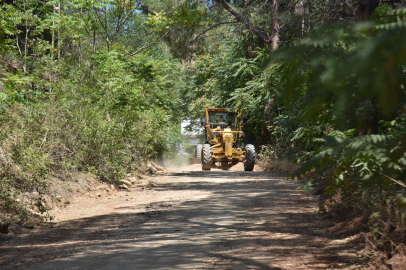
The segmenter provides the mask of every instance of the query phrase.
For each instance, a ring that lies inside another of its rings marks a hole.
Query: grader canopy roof
[[[214,128],[220,125],[223,125],[230,126],[230,128],[235,129],[236,121],[237,114],[233,112],[227,112],[209,111],[209,122],[210,126]]]

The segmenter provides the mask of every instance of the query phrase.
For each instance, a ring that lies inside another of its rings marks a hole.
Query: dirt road
[[[113,195],[103,196],[90,205],[70,205],[65,211],[71,214],[66,218],[61,217],[55,226],[36,230],[0,244],[0,269],[9,269],[191,269],[358,269],[363,267],[358,260],[356,242],[358,236],[343,238],[327,232],[316,212],[317,208],[316,198],[302,191],[295,190],[299,184],[267,172],[257,171],[251,172],[218,170],[202,171],[196,165],[154,175],[148,188],[142,189],[132,188],[128,191],[121,191]]]

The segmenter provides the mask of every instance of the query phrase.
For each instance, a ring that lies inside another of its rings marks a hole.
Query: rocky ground
[[[133,184],[123,191],[107,185],[99,185],[80,196],[60,199],[63,207],[55,207],[50,212],[56,219],[30,229],[22,228],[9,236],[3,235],[0,242],[0,269],[7,269],[289,269],[366,269],[373,254],[365,246],[365,236],[357,231],[338,228],[318,214],[318,197],[296,189],[299,183],[265,171],[244,172],[238,165],[230,170],[213,169],[209,171],[201,171],[200,165],[160,171],[149,177],[141,179],[127,178]],[[406,269],[399,259],[391,265],[392,269]]]

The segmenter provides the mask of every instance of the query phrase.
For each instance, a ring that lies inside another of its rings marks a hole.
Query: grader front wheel
[[[249,144],[248,144],[245,149],[245,156],[244,171],[252,171],[254,167],[255,163],[255,148],[253,145]]]
[[[197,146],[196,144],[195,153],[195,158],[200,158],[202,153],[202,149],[203,145],[202,144],[198,144]]]
[[[210,144],[204,144],[202,150],[201,159],[202,157],[202,170],[209,170],[211,169],[212,159],[212,155],[211,148]]]

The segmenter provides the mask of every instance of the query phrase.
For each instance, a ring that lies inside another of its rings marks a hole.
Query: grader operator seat
[[[217,120],[216,122],[219,124],[226,124],[224,119],[222,115],[220,115],[220,116]]]

